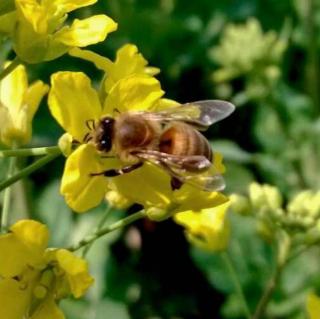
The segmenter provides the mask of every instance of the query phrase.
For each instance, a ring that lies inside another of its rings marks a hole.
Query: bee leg
[[[172,175],[170,183],[172,191],[173,190],[177,190],[181,188],[183,184],[183,182],[179,179],[177,177],[173,177]]]
[[[107,177],[114,177],[128,173],[136,169],[140,168],[143,164],[143,162],[139,162],[134,164],[126,166],[120,169],[112,169],[104,171],[100,173],[92,173],[89,175],[93,176],[96,176],[103,175]]]
[[[85,122],[88,129],[91,130],[95,129],[95,123],[94,119],[90,119]]]

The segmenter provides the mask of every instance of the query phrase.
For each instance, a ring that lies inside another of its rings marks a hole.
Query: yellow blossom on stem
[[[61,190],[69,206],[77,212],[83,212],[99,204],[104,199],[106,192],[115,191],[133,203],[138,203],[146,207],[156,207],[170,210],[170,214],[191,209],[196,210],[216,206],[228,200],[220,193],[214,192],[210,193],[196,189],[188,185],[184,185],[177,191],[171,190],[170,177],[162,168],[146,162],[142,167],[131,172],[120,176],[109,178],[102,175],[92,176],[91,173],[98,173],[110,169],[123,167],[125,165],[117,158],[107,158],[91,143],[85,143],[85,138],[91,130],[87,125],[88,121],[98,122],[103,116],[107,115],[116,118],[118,112],[143,111],[156,111],[178,103],[162,98],[163,93],[159,81],[152,77],[144,74],[134,74],[121,79],[112,87],[105,99],[100,100],[97,92],[92,87],[89,79],[84,73],[70,72],[60,72],[53,75],[51,79],[51,90],[49,94],[49,107],[52,114],[61,126],[76,140],[81,144],[67,159],[62,179]],[[221,156],[215,153],[215,162],[213,166],[217,173],[222,173],[224,168],[221,162]]]
[[[74,47],[83,47],[100,42],[104,41],[107,35],[117,29],[117,25],[112,19],[105,15],[96,15],[82,20],[76,19],[69,25],[64,25],[69,13],[79,8],[91,5],[97,2],[96,0],[15,0],[17,15],[16,25],[13,32],[13,38],[14,50],[20,59],[29,63],[35,63],[52,60],[64,54]]]
[[[0,141],[8,146],[12,146],[16,144],[21,145],[28,144],[32,135],[32,120],[42,98],[47,92],[49,88],[41,81],[37,81],[28,86],[28,82],[26,70],[24,66],[20,65],[0,82]]]
[[[103,82],[105,92],[109,92],[113,85],[121,79],[133,74],[145,74],[153,76],[159,73],[160,71],[158,68],[147,66],[148,64],[147,60],[139,53],[138,49],[135,45],[131,44],[126,44],[117,51],[116,60],[113,62],[107,58],[91,51],[87,50],[82,50],[78,48],[75,48],[69,51],[70,55],[84,59],[93,62],[97,68],[105,72],[106,76]]]
[[[81,297],[93,282],[92,278],[88,272],[88,267],[86,261],[74,255],[70,252],[64,249],[46,249],[49,235],[47,227],[41,223],[31,220],[20,220],[10,228],[10,233],[6,234],[0,235],[0,298],[1,302],[0,313],[0,318],[13,319],[27,318],[36,319],[63,319],[64,315],[58,307],[57,302],[70,294],[77,298]]]
[[[207,251],[218,251],[225,250],[229,242],[230,230],[229,222],[226,215],[230,202],[227,202],[216,207],[204,209],[197,211],[187,211],[179,213],[174,216],[174,220],[179,224],[185,227],[187,239],[196,246]]]

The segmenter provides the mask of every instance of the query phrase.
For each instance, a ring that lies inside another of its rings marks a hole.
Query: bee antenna
[[[92,119],[90,119],[85,122],[88,129],[90,130],[95,129],[95,121]]]
[[[121,113],[118,108],[114,108],[114,112],[118,113],[119,115]]]
[[[101,156],[101,158],[116,158],[116,156]]]
[[[92,141],[92,137],[90,133],[88,131],[87,135],[86,133],[83,139],[83,142],[87,142],[86,143],[90,141],[91,139]]]

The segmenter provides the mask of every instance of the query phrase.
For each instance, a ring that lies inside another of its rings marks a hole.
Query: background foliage
[[[184,1],[180,0],[108,0],[78,11],[71,18],[105,12],[119,23],[119,28],[106,42],[93,47],[96,52],[112,57],[121,45],[128,42],[135,44],[152,65],[161,68],[160,80],[167,96],[180,102],[214,98],[232,100],[238,108],[232,116],[210,129],[206,134],[214,149],[223,153],[227,168],[226,180],[227,184],[226,193],[246,193],[248,185],[254,181],[269,183],[278,187],[286,200],[299,191],[305,189],[319,190],[320,176],[319,164],[320,150],[319,32],[320,18],[320,0],[215,0]],[[231,282],[221,255],[208,254],[191,247],[186,241],[180,227],[170,221],[159,223],[140,221],[127,229],[96,242],[88,256],[96,282],[85,300],[63,302],[66,315],[69,319],[106,318],[176,318],[243,318],[242,307]],[[15,186],[15,219],[26,216],[27,212],[33,212],[33,216],[47,223],[52,233],[52,246],[62,246],[81,238],[95,226],[96,217],[103,214],[105,206],[83,215],[73,215],[58,191],[64,159],[60,159],[32,175],[31,179]],[[271,272],[272,248],[256,234],[255,222],[251,218],[231,214],[232,230],[230,253],[251,307],[254,307]],[[269,318],[305,318],[304,306],[306,294],[311,288],[320,289],[319,272],[320,255],[318,249],[314,249],[292,262],[286,270],[268,310]],[[90,63],[64,55],[55,61],[27,67],[33,79],[41,79],[48,83],[50,74],[59,70],[83,70],[98,81],[101,75]],[[34,119],[34,136],[32,146],[54,145],[62,132],[50,116],[45,102]],[[116,220],[124,213],[120,211],[109,217]],[[4,51],[0,53],[3,62],[8,52]],[[0,169],[5,172],[5,161]]]

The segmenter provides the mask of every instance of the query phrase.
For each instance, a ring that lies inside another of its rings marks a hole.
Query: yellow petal
[[[229,202],[214,208],[204,209],[198,212],[191,211],[187,211],[173,215],[176,222],[186,227],[187,237],[192,243],[203,249],[210,251],[217,251],[224,250],[228,244],[230,233],[230,226],[228,221],[226,218],[226,213],[229,206]]]
[[[221,154],[217,152],[214,152],[213,161],[213,163],[214,173],[218,173],[221,174],[225,173],[225,166],[223,164],[223,158]]]
[[[49,234],[47,227],[45,225],[33,220],[20,220],[13,225],[10,229],[13,234],[25,245],[31,249],[39,251],[39,253],[43,253],[44,249],[47,247]]]
[[[28,117],[30,121],[33,119],[34,115],[38,108],[41,100],[44,96],[49,90],[49,86],[45,84],[41,81],[37,81],[32,84],[29,87],[25,93],[24,99],[24,103],[29,106],[28,107]]]
[[[69,55],[76,57],[89,61],[95,64],[96,67],[101,70],[105,71],[109,69],[112,63],[109,59],[89,50],[85,50],[78,48],[74,48],[69,51]]]
[[[84,144],[78,148],[67,158],[61,184],[61,192],[65,197],[66,201],[71,208],[77,212],[84,212],[98,205],[103,200],[108,188],[108,179],[103,176],[91,176],[92,173],[98,173],[110,168],[103,161],[93,145],[89,144]]]
[[[93,279],[88,272],[88,266],[87,262],[83,259],[74,255],[74,254],[67,250],[63,249],[59,249],[56,253],[56,256],[59,266],[65,273],[70,286],[70,290],[75,298],[78,298],[84,295],[87,290],[92,284],[94,280]]]
[[[35,32],[39,34],[44,34],[47,32],[48,26],[47,12],[44,6],[42,6],[35,0],[16,0],[15,2],[19,15],[21,15],[32,27]]]
[[[180,105],[181,104],[173,100],[165,98],[160,98],[155,104],[152,110],[153,111],[161,111],[169,108],[176,107]]]
[[[116,61],[106,70],[107,76],[105,83],[105,88],[106,92],[109,92],[113,85],[118,81],[130,75],[135,74],[145,74],[145,68],[148,62],[144,58],[141,53],[138,52],[138,48],[132,44],[126,44],[117,51]]]
[[[28,309],[30,302],[30,290],[21,287],[21,283],[19,281],[11,279],[0,279],[0,298],[1,302],[0,313],[0,318],[11,319],[18,319],[25,318],[26,313]]]
[[[11,34],[14,30],[14,29],[16,22],[17,16],[16,11],[12,11],[12,12],[7,13],[0,16],[0,33]]]
[[[150,206],[165,207],[170,204],[170,198],[172,193],[170,183],[170,176],[161,169],[154,166],[148,163],[144,163],[142,167],[127,174],[112,178],[112,182],[118,192],[123,196],[133,202],[138,203],[144,206]]]
[[[68,46],[73,47],[82,47],[97,43],[105,40],[105,39],[109,33],[115,31],[117,28],[117,24],[110,18],[105,15],[98,15],[82,20],[75,19],[71,26],[65,26],[54,35],[55,40],[60,42]]]
[[[39,305],[34,312],[30,318],[31,319],[65,319],[63,312],[59,309],[54,300],[54,296],[50,295],[42,302]]]
[[[306,305],[308,316],[309,319],[319,319],[320,309],[320,297],[313,293],[310,293],[307,297],[307,301]]]
[[[43,258],[44,250],[48,242],[48,231],[45,225],[32,220],[22,220],[19,221],[11,227],[11,233],[0,236],[0,275],[7,277],[13,277],[19,275],[28,266],[37,266],[42,264]]]
[[[35,32],[31,24],[26,21],[22,19],[19,19],[14,31],[13,41],[14,49],[19,58],[24,61],[28,63],[38,63],[44,61],[48,61],[56,58],[66,53],[69,49],[69,47],[57,41],[50,35],[46,33],[42,34]]]
[[[55,6],[57,11],[61,12],[66,13],[70,12],[79,8],[91,5],[97,2],[97,0],[42,0],[42,5],[45,7],[52,5],[50,6]]]
[[[174,195],[174,202],[180,205],[175,209],[175,213],[191,210],[195,211],[199,211],[203,209],[215,207],[225,203],[229,200],[226,196],[221,193],[217,192],[210,192],[204,191],[197,189],[192,186],[185,184],[180,189],[175,191],[173,197]]]
[[[103,114],[112,114],[114,109],[117,108],[120,112],[131,111],[142,111],[150,109],[164,93],[161,89],[159,81],[154,78],[150,77],[146,75],[132,75],[121,80],[113,87],[106,99],[103,110]]]
[[[23,101],[24,95],[27,89],[28,83],[26,71],[24,65],[20,65],[12,72],[0,82],[0,99],[1,103],[9,109],[10,114],[14,117],[19,111],[23,106]],[[6,63],[6,67],[8,67],[9,63]]]
[[[51,89],[49,93],[48,104],[51,112],[53,116],[64,129],[79,141],[82,141],[85,135],[89,130],[85,123],[89,120],[94,120],[98,119],[101,113],[101,107],[97,92],[92,88],[90,80],[84,73],[78,72],[59,72],[52,75],[51,80]]]

